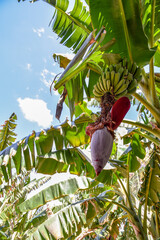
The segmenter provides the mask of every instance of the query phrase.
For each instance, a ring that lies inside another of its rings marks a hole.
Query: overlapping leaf
[[[17,205],[21,204],[21,202],[23,202],[26,197],[27,194],[34,190],[38,188],[42,185],[46,183],[51,177],[44,177],[40,179],[31,181],[32,182],[26,183],[26,178],[23,176],[20,182],[20,176],[19,174],[18,178],[19,184],[16,184],[14,188],[12,186],[8,186],[7,196],[5,200],[5,202],[6,204],[1,206],[0,209],[0,219],[2,219],[5,223],[5,221],[14,217],[15,213],[15,209]],[[12,182],[13,186],[15,183]],[[24,187],[24,183],[25,181],[25,185]],[[4,187],[4,191],[5,193],[5,189]]]
[[[85,215],[82,211],[81,206],[81,204],[75,204],[77,205],[72,205],[63,209],[40,225],[30,238],[27,239],[31,239],[40,240],[49,239],[49,236],[52,236],[53,239],[65,239],[70,236],[75,232],[76,232],[81,229],[81,227],[85,225],[86,223],[86,219]]]
[[[91,180],[88,178],[84,177],[81,177],[77,178],[72,178],[58,183],[50,186],[44,189],[38,193],[22,203],[17,207],[18,211],[22,212],[22,213],[39,207],[52,200],[58,199],[68,195],[70,194],[74,194],[79,191],[83,189],[87,189],[91,187]]]
[[[49,174],[53,174],[57,172],[69,172],[72,174],[78,175],[82,175],[94,179],[96,175],[93,167],[91,163],[91,158],[87,156],[84,152],[77,148],[73,148],[75,149],[65,149],[47,154],[43,156],[38,156],[37,171],[38,173]],[[111,160],[111,165],[109,164],[106,166],[96,179],[98,181],[110,186],[111,185],[115,182],[116,182],[116,177],[115,179],[114,172],[117,170],[121,172],[122,176],[126,177],[126,169],[124,163],[125,162]]]
[[[89,12],[87,11],[85,6],[83,6],[82,2],[79,0],[75,0],[75,3],[73,9],[68,14],[67,12],[69,1],[67,0],[53,0],[51,1],[47,0],[43,0],[46,2],[50,4],[55,8],[55,12],[53,18],[53,25],[52,27],[54,32],[61,38],[61,42],[59,43],[63,43],[66,46],[73,49],[75,53],[77,51],[83,43],[88,35],[91,31],[91,21]]]
[[[20,141],[15,143],[9,147],[5,148],[4,150],[0,152],[1,166],[2,171],[4,175],[6,181],[8,181],[12,176],[11,172],[11,168],[15,167],[18,175],[24,166],[27,170],[30,170],[37,165],[36,159],[37,155],[43,155],[50,152],[53,148],[59,150],[61,149],[69,144],[75,147],[85,144],[89,144],[89,137],[85,133],[85,129],[88,124],[92,120],[88,117],[83,115],[71,123],[68,120],[59,126],[50,128],[39,132],[34,132]]]
[[[83,111],[78,111],[78,109],[83,108],[84,103],[83,102],[83,101],[85,97],[89,100],[93,97],[93,88],[97,81],[100,75],[100,69],[98,74],[96,71],[97,71],[97,66],[92,64],[88,62],[83,63],[79,65],[77,69],[75,74],[73,74],[73,69],[74,71],[75,66],[70,69],[58,84],[58,89],[60,86],[59,90],[61,94],[62,85],[65,84],[65,87],[67,91],[67,97],[65,101],[70,110],[71,118],[72,120],[73,115],[78,116],[80,116],[76,114]],[[59,62],[60,67],[62,67],[66,68],[69,62],[70,62],[68,58],[62,55],[58,55],[54,54],[54,59]],[[100,52],[94,59],[94,55],[91,61],[94,61],[97,57],[99,62],[101,58]],[[86,78],[88,78],[88,85],[86,82]],[[55,88],[57,85],[56,83]],[[78,106],[80,107],[75,107]]]
[[[116,42],[110,49],[115,53],[120,53],[121,57],[125,57],[135,62],[139,65],[146,65],[155,52],[148,49],[148,42],[143,30],[140,16],[139,1],[127,0],[129,1],[120,0],[108,1],[99,0],[95,1],[89,1],[91,18],[94,28],[99,30],[103,26],[105,26],[107,33],[104,42],[104,44],[114,38],[115,38]]]
[[[96,198],[90,198],[82,200],[74,204],[70,204],[70,205],[62,209],[53,215],[47,220],[39,226],[35,232],[29,237],[26,239],[42,240],[51,238],[52,239],[67,239],[72,236],[73,238],[71,239],[75,239],[75,236],[80,234],[83,228],[93,221],[94,217],[96,217],[98,213],[99,214],[104,213],[105,199],[102,197],[97,196]]]
[[[129,146],[122,155],[121,154],[120,160],[124,161],[129,164],[129,171],[132,172],[133,172],[139,169],[140,165],[140,161],[139,163],[138,158],[143,159],[145,156],[145,150],[141,143],[139,134],[135,133],[134,134],[131,138],[126,138],[126,141],[124,136],[124,143],[126,143],[130,142],[130,144]]]

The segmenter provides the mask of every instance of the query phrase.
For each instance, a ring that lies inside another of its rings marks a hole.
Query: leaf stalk
[[[128,124],[135,126],[136,126],[145,130],[151,133],[157,137],[160,138],[160,131],[156,129],[154,129],[150,126],[143,124],[142,123],[129,120],[124,120],[121,122]]]
[[[133,96],[143,104],[151,113],[159,125],[160,125],[160,112],[156,107],[151,104],[145,99],[137,93],[134,93]]]

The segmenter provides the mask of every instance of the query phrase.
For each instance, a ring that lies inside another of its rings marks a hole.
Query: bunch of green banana
[[[123,59],[122,62],[121,61],[123,67],[129,70],[127,71],[130,72],[133,76],[134,80],[135,78],[138,84],[141,80],[142,78],[141,72],[141,68],[136,65],[136,63],[132,63],[129,61],[126,60],[128,59]]]
[[[115,96],[116,100],[117,99],[127,94],[130,94],[136,91],[136,89],[137,85],[141,78],[141,69],[134,63],[132,64],[125,59],[119,63],[115,65],[110,65],[103,73],[99,78],[99,80],[96,85],[94,85],[93,93],[97,101],[100,101],[102,96],[107,92]]]

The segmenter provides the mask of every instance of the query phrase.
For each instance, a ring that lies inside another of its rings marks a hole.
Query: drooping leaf
[[[38,155],[43,155],[47,153],[50,153],[53,147],[58,150],[62,149],[65,146],[69,144],[76,147],[82,145],[89,143],[89,137],[85,133],[85,129],[88,123],[92,121],[88,116],[83,115],[72,122],[66,121],[59,126],[50,128],[36,133],[34,132],[30,135],[21,140],[6,148],[0,152],[1,168],[4,175],[6,181],[8,181],[11,176],[10,174],[11,168],[15,167],[18,175],[20,173],[23,166],[29,171],[37,165],[36,159]]]
[[[63,209],[48,219],[42,224],[40,225],[30,238],[26,238],[29,240],[30,239],[41,240],[48,239],[51,235],[53,239],[65,239],[72,235],[75,231],[76,232],[81,229],[81,228],[86,222],[86,218],[81,208],[81,204],[76,204],[74,205],[70,205],[70,206]]]
[[[121,57],[125,57],[130,60],[137,63],[137,65],[146,65],[154,54],[156,50],[148,50],[148,42],[143,30],[140,16],[139,1],[135,1],[129,0],[127,2],[123,0],[106,1],[100,0],[95,1],[90,1],[90,10],[91,18],[93,25],[94,29],[98,30],[103,26],[105,26],[107,33],[105,39],[102,44],[104,44],[114,38],[115,38],[116,42],[111,48],[113,53],[117,53],[121,55]]]
[[[38,162],[37,171],[38,173],[49,174],[53,174],[57,172],[65,172],[69,171],[72,174],[80,175],[82,174],[87,176],[88,177],[94,178],[95,177],[95,173],[93,168],[91,164],[83,157],[79,154],[78,149],[74,148],[76,149],[68,149],[55,152],[41,156],[38,157]]]
[[[67,0],[62,0],[64,1],[58,0],[53,0],[51,1],[47,0],[43,0],[46,2],[50,4],[55,8],[55,12],[53,16],[53,23],[52,28],[55,33],[61,38],[61,42],[59,43],[62,43],[69,48],[72,48],[76,53],[80,47],[83,43],[88,35],[92,30],[91,26],[91,22],[89,13],[86,9],[86,8],[80,0],[75,0],[75,3],[73,8],[72,11],[68,12],[67,13],[68,9],[69,1]]]
[[[4,204],[1,206],[0,217],[3,221],[4,222],[14,217],[15,213],[15,209],[17,206],[18,205],[22,203],[26,197],[26,195],[32,191],[37,189],[48,181],[49,181],[51,177],[44,177],[37,180],[35,179],[30,182],[30,179],[27,184],[26,179],[28,178],[28,174],[27,173],[25,177],[22,173],[21,177],[20,174],[18,177],[14,179],[12,183],[14,186],[15,187],[10,186],[9,188],[8,186],[8,190],[4,189],[3,188],[4,194],[5,192],[7,196],[5,200],[5,204]],[[18,184],[17,182],[18,180]],[[25,185],[24,183],[25,181]]]
[[[88,178],[84,177],[80,177],[78,178],[72,178],[58,183],[50,186],[44,189],[38,193],[17,206],[17,210],[23,213],[24,212],[28,212],[26,211],[32,210],[40,206],[42,206],[49,201],[61,198],[70,194],[74,194],[77,192],[83,190],[81,189],[86,189],[91,187],[91,180]]]
[[[68,149],[54,152],[50,154],[47,154],[43,156],[39,156],[38,159],[37,171],[38,173],[49,174],[53,174],[57,172],[69,172],[76,175],[80,176],[81,175],[95,179],[95,172],[93,167],[91,163],[91,158],[89,153],[86,154],[85,152],[75,148],[73,149]],[[114,177],[114,173],[117,169],[120,173],[121,171],[122,176],[126,176],[126,170],[124,165],[123,162],[113,161],[111,161],[112,165],[110,164],[106,165],[103,170],[96,179],[98,181],[104,183],[104,184],[109,186],[118,180]]]

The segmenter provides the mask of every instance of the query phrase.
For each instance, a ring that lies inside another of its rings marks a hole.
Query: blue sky
[[[30,134],[32,130],[39,131],[40,129],[59,124],[58,120],[55,119],[55,115],[56,105],[59,97],[55,92],[50,95],[49,88],[50,84],[56,74],[62,72],[62,71],[54,61],[52,57],[53,53],[64,53],[69,55],[71,53],[68,48],[65,47],[59,43],[60,39],[52,32],[52,28],[48,26],[54,12],[54,8],[42,1],[38,1],[32,5],[29,1],[17,3],[19,2],[16,0],[0,0],[0,47],[1,61],[0,65],[1,87],[0,101],[1,105],[0,124],[3,124],[6,119],[8,119],[14,111],[17,115],[18,119],[16,132],[18,135],[18,140]],[[136,119],[135,112],[133,109],[128,113],[127,118]],[[65,108],[62,114],[61,121],[64,121],[68,114],[68,112]]]

